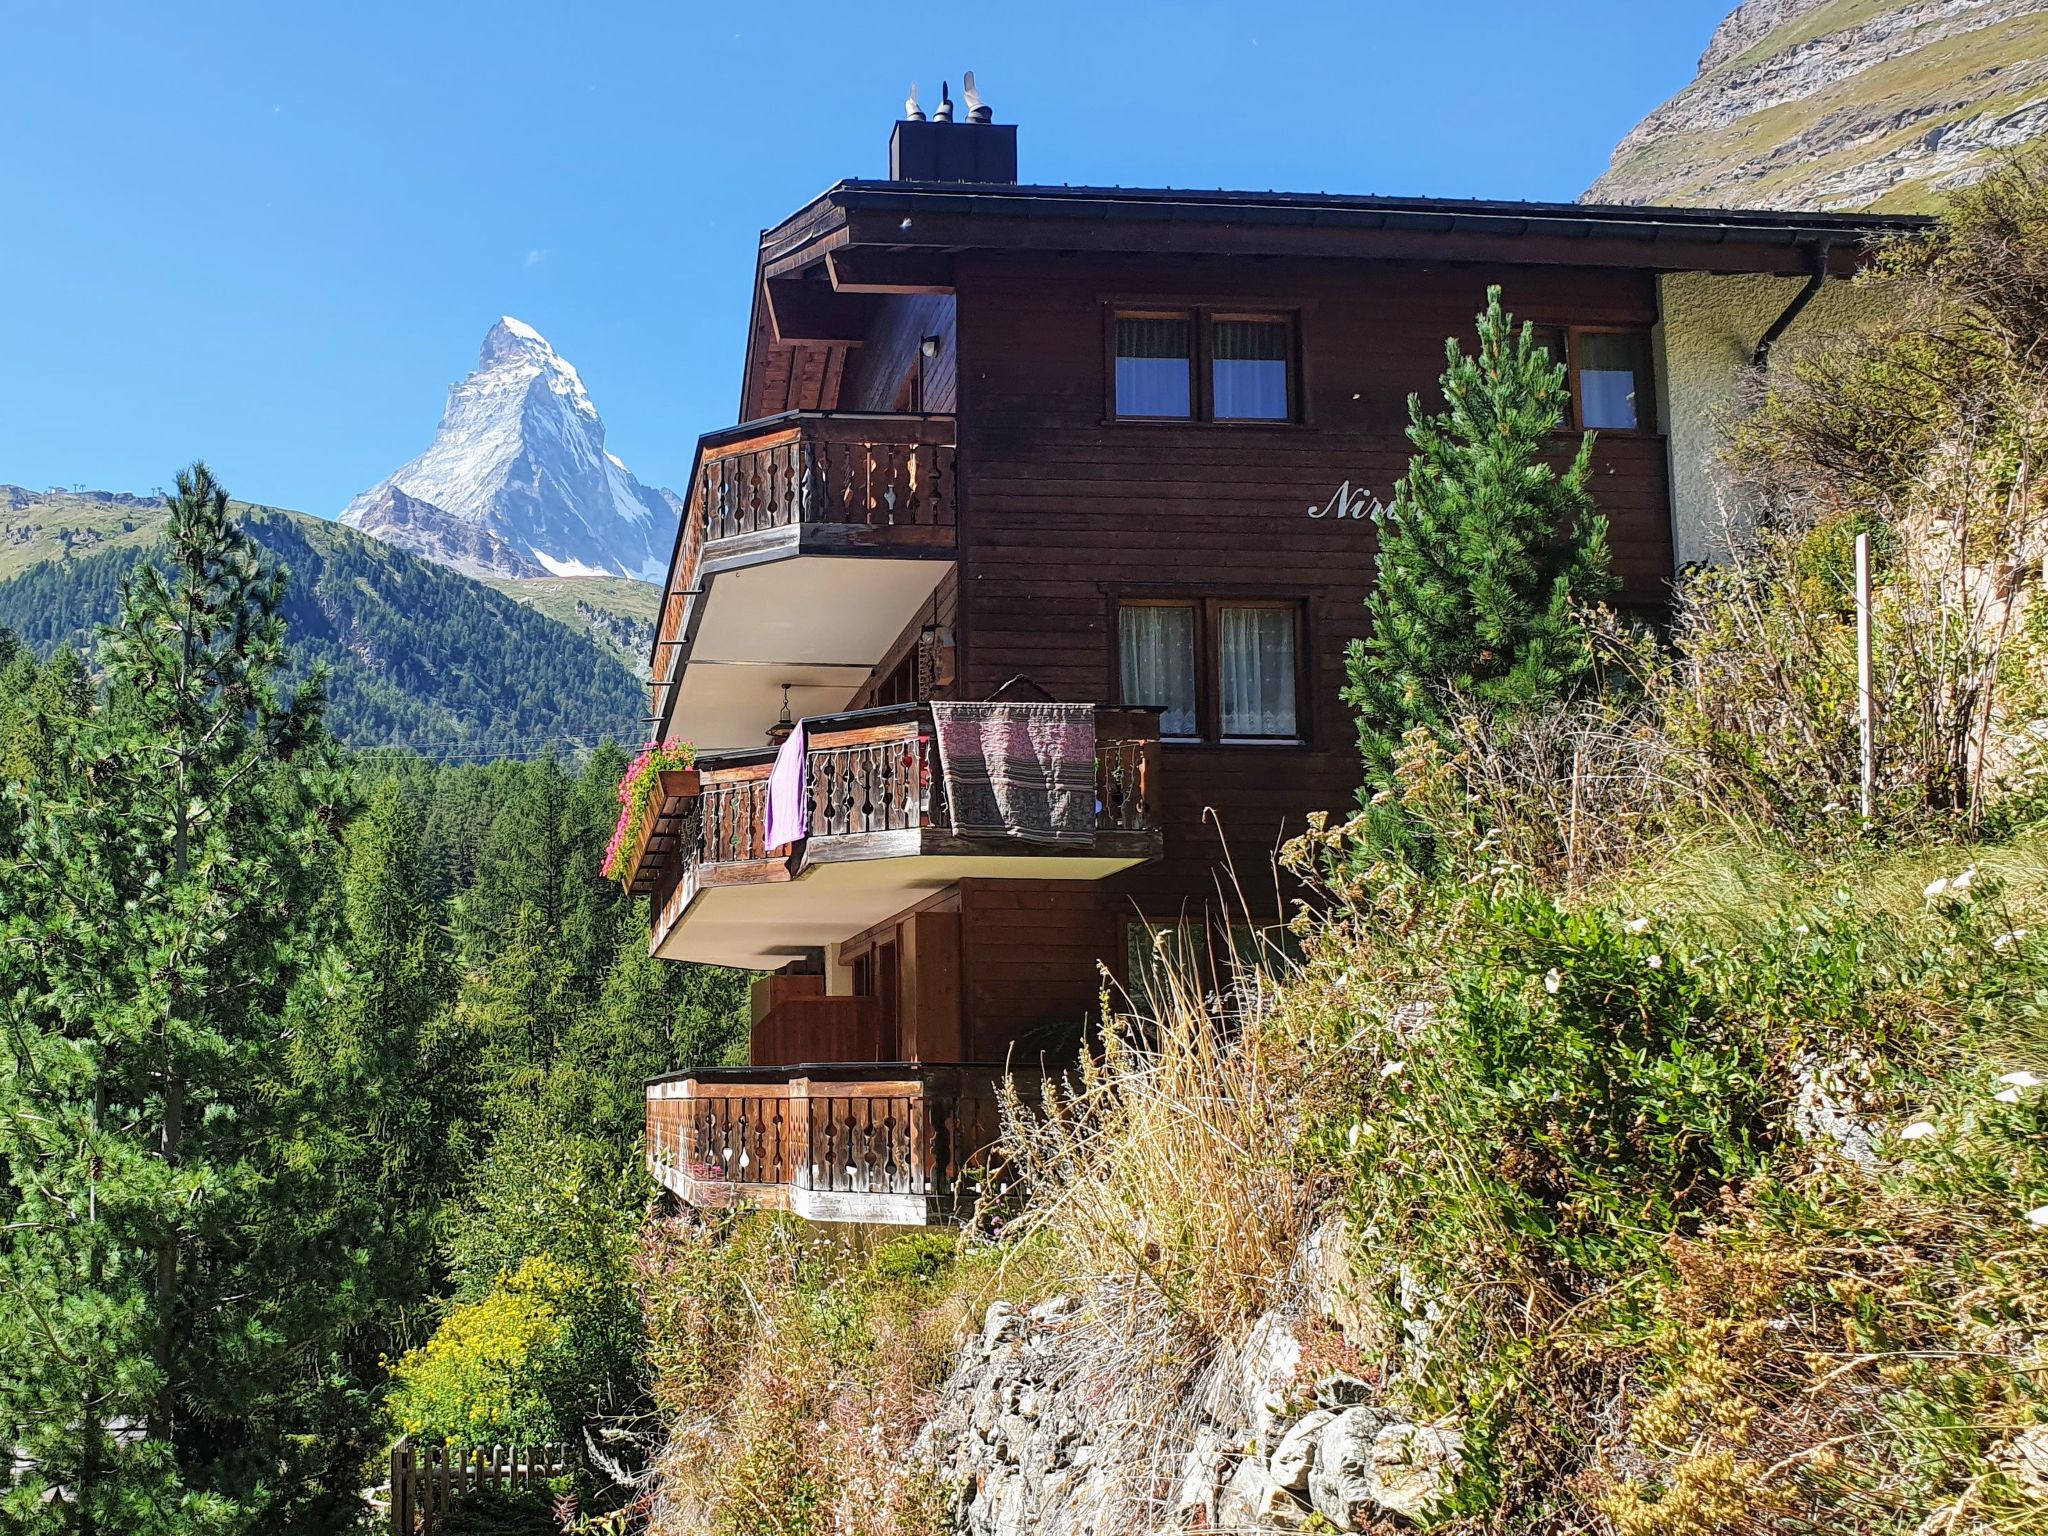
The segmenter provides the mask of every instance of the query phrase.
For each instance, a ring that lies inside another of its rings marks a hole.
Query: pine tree
[[[443,1206],[459,1187],[471,1141],[465,1133],[476,1091],[474,1064],[452,1021],[454,981],[438,904],[433,897],[416,814],[396,782],[374,784],[366,806],[348,827],[340,870],[340,933],[316,977],[294,991],[290,1063],[294,1090],[309,1113],[304,1154],[325,1174],[325,1187],[303,1212],[295,1234],[321,1251],[351,1254],[352,1303],[334,1316],[325,1349],[332,1368],[321,1415],[330,1447],[328,1502],[337,1508],[352,1497],[382,1422],[376,1398],[384,1376],[382,1362],[426,1337],[446,1273],[438,1249]]]
[[[1367,605],[1371,631],[1348,648],[1346,702],[1356,710],[1367,781],[1362,800],[1391,782],[1396,750],[1417,725],[1440,730],[1451,693],[1486,707],[1513,710],[1568,696],[1587,682],[1593,665],[1576,609],[1611,593],[1606,526],[1588,491],[1593,435],[1587,434],[1562,474],[1552,464],[1557,433],[1570,405],[1565,371],[1523,326],[1518,333],[1496,286],[1477,322],[1479,346],[1471,357],[1450,340],[1441,385],[1446,408],[1431,415],[1411,396],[1409,438],[1416,451],[1389,509],[1378,518],[1377,580]]]
[[[281,700],[273,681],[284,665],[283,574],[262,565],[209,472],[198,464],[178,477],[164,567],[140,566],[124,588],[120,622],[102,637],[105,697],[53,743],[47,773],[10,787],[13,845],[0,860],[0,1254],[0,1427],[20,1470],[0,1496],[0,1521],[13,1531],[131,1536],[310,1527],[298,1507],[323,1474],[303,1399],[325,1380],[325,1345],[353,1291],[350,1261],[302,1240],[299,1217],[329,1199],[325,1171],[303,1159],[306,1105],[287,1069],[287,995],[323,945],[335,783],[322,735],[318,679]]]

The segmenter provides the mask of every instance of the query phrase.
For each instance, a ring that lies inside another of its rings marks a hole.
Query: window
[[[1188,317],[1118,315],[1116,325],[1115,412],[1121,417],[1186,418],[1192,415],[1192,373],[1191,326]]]
[[[1534,341],[1555,361],[1566,364],[1574,418],[1561,425],[1568,430],[1655,431],[1656,419],[1650,387],[1651,370],[1646,332],[1540,325],[1531,327]]]
[[[1649,373],[1646,340],[1639,332],[1585,331],[1578,335],[1578,394],[1580,425],[1586,429],[1642,430],[1647,425],[1649,394],[1646,386]]]
[[[1115,312],[1112,329],[1112,416],[1123,419],[1283,422],[1296,419],[1295,323],[1291,316],[1219,313],[1198,309],[1175,313]]]
[[[1289,418],[1289,327],[1284,321],[1217,317],[1212,324],[1213,359],[1212,366],[1214,414],[1220,420],[1284,420]]]
[[[1162,708],[1161,736],[1172,739],[1236,742],[1303,740],[1300,666],[1302,609],[1297,603],[1204,599],[1129,599],[1120,604],[1118,619],[1119,698],[1128,705]]]
[[[1197,717],[1195,609],[1192,604],[1126,604],[1120,611],[1120,673],[1125,701],[1162,706],[1161,735],[1192,738],[1198,734]]]
[[[1292,738],[1296,736],[1296,612],[1288,607],[1221,606],[1218,610],[1220,671],[1220,731],[1224,738]]]

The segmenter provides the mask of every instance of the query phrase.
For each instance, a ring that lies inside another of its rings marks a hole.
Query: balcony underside
[[[791,712],[800,717],[832,714],[845,708],[902,631],[907,619],[928,604],[951,565],[953,529],[883,529],[862,554],[824,553],[810,536],[799,544],[794,528],[718,542],[707,555],[675,700],[667,718],[704,753],[758,746],[782,707],[782,684],[789,683]]]
[[[764,879],[750,870],[743,883],[722,884],[716,867],[701,870],[696,894],[654,949],[660,958],[754,969],[774,969],[809,950],[845,940],[963,879],[1026,880],[1099,880],[1159,857],[1161,840],[1157,832],[1100,833],[1090,849],[1066,852],[1022,845],[1011,848],[968,843],[948,833],[927,829],[810,840],[803,853],[804,867],[794,878]]]
[[[678,1168],[656,1167],[650,1170],[655,1180],[684,1203],[696,1209],[724,1209],[743,1206],[757,1210],[787,1212],[813,1222],[900,1226],[941,1226],[965,1219],[972,1202],[959,1195],[936,1197],[920,1193],[819,1190],[787,1184],[729,1180],[717,1177],[697,1176]]]

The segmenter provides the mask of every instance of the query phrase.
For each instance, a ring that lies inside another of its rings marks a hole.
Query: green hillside
[[[641,686],[613,648],[508,595],[338,524],[272,508],[252,507],[244,512],[252,530],[292,574],[286,609],[294,657],[301,667],[324,666],[329,676],[330,720],[337,736],[355,747],[399,745],[442,759],[518,755],[637,739],[645,701]],[[68,495],[11,507],[0,541],[0,622],[45,655],[62,645],[89,645],[96,627],[115,616],[122,581],[154,547],[163,509],[147,502]]]
[[[587,634],[614,653],[637,674],[644,677],[661,595],[657,586],[628,577],[586,576],[529,579],[491,578],[486,584],[571,628]]]

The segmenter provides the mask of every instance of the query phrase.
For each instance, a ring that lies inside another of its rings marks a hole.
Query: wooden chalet
[[[653,954],[757,970],[750,1066],[661,1077],[646,1088],[650,1168],[685,1201],[752,1201],[826,1220],[923,1223],[957,1209],[996,1130],[995,1080],[1071,1058],[1104,976],[1140,987],[1161,929],[1196,953],[1218,925],[1279,919],[1271,852],[1315,810],[1345,811],[1360,780],[1353,719],[1338,695],[1374,572],[1372,510],[1406,468],[1408,397],[1432,398],[1448,337],[1467,338],[1491,283],[1570,367],[1576,431],[1597,430],[1596,481],[1625,604],[1656,611],[1679,564],[1712,557],[1722,502],[1710,466],[1716,418],[1775,340],[1859,293],[1844,283],[1875,240],[1916,220],[1764,212],[1022,185],[1012,125],[916,120],[895,125],[889,179],[842,181],[761,236],[736,424],[701,437],[652,654],[654,735],[696,743],[698,770],[667,783],[629,878],[651,901]],[[958,831],[933,706],[992,699],[1092,706],[1093,825],[1060,846]],[[780,847],[765,843],[775,737],[801,720],[807,834]]]

